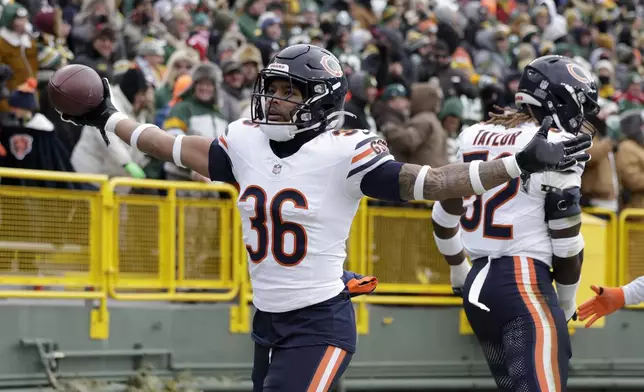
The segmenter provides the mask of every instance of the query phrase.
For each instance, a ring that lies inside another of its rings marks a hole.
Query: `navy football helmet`
[[[332,129],[338,126],[342,119],[345,97],[348,91],[348,83],[338,60],[332,53],[322,48],[308,44],[298,44],[283,49],[272,59],[265,69],[261,70],[256,81],[251,99],[251,120],[274,140],[279,141],[291,140],[296,134],[312,129],[321,131]],[[278,123],[269,121],[266,114],[267,104],[272,100],[280,100],[295,104],[289,123]],[[271,82],[275,78],[286,80],[299,89],[303,97],[301,102],[283,98],[274,97],[267,92]]]
[[[563,56],[551,55],[535,59],[526,66],[521,77],[515,99],[517,109],[522,112],[533,115],[540,124],[546,116],[552,116],[555,124],[559,129],[576,135],[583,127],[593,132],[594,128],[586,118],[588,116],[594,116],[599,112],[598,97],[598,89],[591,74],[580,65],[571,59]]]

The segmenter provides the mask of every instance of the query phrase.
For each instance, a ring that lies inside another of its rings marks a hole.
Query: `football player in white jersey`
[[[347,81],[335,56],[326,50],[312,45],[301,44],[288,47],[279,52],[259,75],[252,98],[252,118],[231,122],[225,134],[214,140],[196,136],[173,136],[150,124],[139,124],[116,110],[111,102],[107,82],[103,104],[90,113],[76,118],[62,113],[63,120],[95,126],[103,132],[112,132],[134,147],[150,155],[191,169],[213,180],[236,184],[240,190],[238,202],[247,252],[255,308],[252,337],[256,344],[253,374],[254,391],[327,391],[345,370],[355,350],[356,342],[355,319],[349,293],[342,280],[346,240],[361,198],[365,195],[386,200],[441,199],[472,195],[476,190],[493,188],[526,173],[568,169],[590,157],[582,152],[590,146],[590,137],[584,136],[559,143],[548,143],[544,134],[537,134],[518,154],[477,165],[457,164],[435,169],[394,161],[383,140],[366,130],[338,130],[347,91]]]
[[[496,383],[501,390],[517,392],[557,392],[565,390],[571,353],[567,322],[575,316],[577,291],[583,258],[584,241],[580,231],[581,222],[580,187],[584,164],[580,163],[564,171],[527,174],[493,188],[475,188],[477,196],[465,199],[450,199],[435,203],[432,214],[436,244],[451,266],[451,282],[456,292],[463,295],[464,310],[482,348]],[[589,73],[569,58],[558,56],[546,56],[535,60],[526,66],[519,83],[516,101],[518,111],[493,116],[490,120],[467,128],[459,137],[459,157],[464,162],[487,162],[500,159],[521,150],[536,134],[547,133],[549,141],[571,140],[584,128],[592,132],[585,122],[585,116],[598,113],[597,89]],[[468,254],[473,263],[471,268],[467,258]]]

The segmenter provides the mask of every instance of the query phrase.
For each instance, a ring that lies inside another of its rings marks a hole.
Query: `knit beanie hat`
[[[144,74],[140,69],[136,68],[131,68],[123,74],[122,78],[119,85],[120,88],[130,103],[134,103],[134,98],[138,92],[147,90],[149,86]]]
[[[463,112],[464,108],[463,104],[460,99],[461,98],[455,97],[451,97],[446,100],[441,111],[438,116],[441,121],[448,116],[453,116],[462,119],[463,117]]]
[[[408,97],[408,90],[401,84],[389,84],[385,89],[382,95],[382,100],[387,101],[399,97]]]
[[[8,106],[15,108],[28,110],[34,112],[38,107],[38,103],[37,103],[35,94],[37,85],[37,81],[33,78],[29,78],[14,91],[10,94],[8,101]]]

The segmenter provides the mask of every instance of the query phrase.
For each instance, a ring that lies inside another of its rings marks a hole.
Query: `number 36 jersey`
[[[243,238],[247,250],[254,305],[262,311],[277,313],[303,308],[337,296],[345,287],[341,279],[346,253],[346,243],[352,222],[362,197],[360,183],[365,174],[392,158],[382,140],[367,131],[360,130],[324,132],[302,146],[296,153],[284,158],[277,157],[270,147],[269,138],[255,125],[243,119],[230,124],[226,133],[214,143],[210,153],[211,179],[219,179],[217,172],[228,166],[233,181],[239,185],[238,206],[242,220]],[[216,164],[222,160],[213,155],[216,142],[226,156],[228,164]]]
[[[552,261],[552,248],[546,216],[546,192],[553,187],[561,189],[580,186],[584,166],[580,164],[566,172],[549,172],[532,174],[526,182],[518,178],[489,190],[482,195],[465,198],[466,214],[461,218],[462,240],[465,248],[472,259],[481,257],[522,256],[534,258],[551,265]],[[459,159],[463,162],[470,162],[476,160],[487,161],[504,157],[518,152],[529,143],[540,127],[529,123],[515,128],[506,128],[500,125],[476,124],[464,130],[459,137]],[[574,135],[552,129],[547,136],[549,141],[556,143]]]

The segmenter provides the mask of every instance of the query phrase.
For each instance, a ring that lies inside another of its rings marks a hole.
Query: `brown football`
[[[74,116],[84,115],[101,104],[104,93],[103,84],[100,76],[93,69],[83,65],[74,64],[65,66],[56,71],[49,81],[48,86],[48,96],[50,101],[57,110],[62,113]]]

